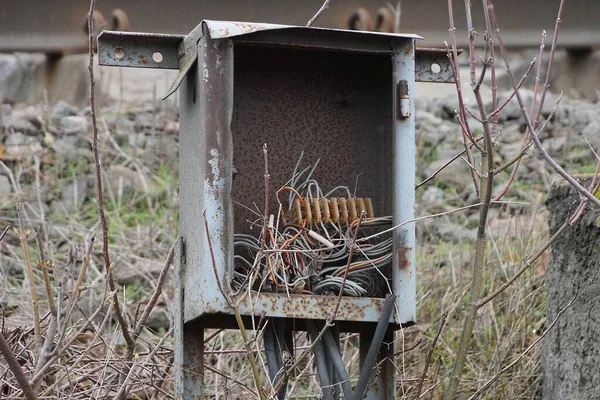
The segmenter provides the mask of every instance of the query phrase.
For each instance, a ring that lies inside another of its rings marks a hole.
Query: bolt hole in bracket
[[[163,57],[161,52],[157,51],[153,53],[152,57],[153,61],[157,63],[161,63],[163,61]]]
[[[123,59],[125,55],[125,51],[122,48],[118,47],[114,49],[114,58],[118,60],[119,60]]]
[[[176,90],[192,63],[188,61],[196,59],[192,54],[181,54],[182,45],[186,36],[180,35],[127,32],[104,31],[98,36],[99,60],[100,65],[126,67],[170,69],[179,69],[180,73],[164,98],[166,98]],[[430,48],[417,48],[415,54],[415,82],[455,83],[451,66],[446,49]],[[180,63],[182,59],[186,61],[180,70]]]

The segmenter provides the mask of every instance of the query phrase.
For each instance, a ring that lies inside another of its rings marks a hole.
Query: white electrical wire
[[[257,268],[261,273],[261,282],[269,282],[271,290],[279,291],[283,290],[288,293],[338,294],[343,285],[344,296],[364,296],[374,292],[376,281],[370,271],[386,267],[391,264],[393,239],[390,233],[375,236],[372,240],[352,242],[354,233],[351,224],[318,221],[311,227],[288,225],[280,229],[279,225],[280,217],[283,213],[280,205],[280,211],[277,216],[277,223],[274,227],[274,216],[269,216],[268,237],[264,239],[265,247],[261,252],[261,239],[247,234],[234,234],[235,262],[232,286],[236,290],[240,290],[250,284],[249,277],[253,268]],[[313,176],[319,161],[310,166],[304,167],[299,171],[303,153],[294,169],[292,177],[285,185],[290,188],[287,207],[288,212],[298,196],[312,200],[326,198],[339,191],[351,197],[349,188],[345,186],[337,186],[325,194]],[[392,226],[392,217],[369,218],[361,222],[357,238],[370,236]],[[357,247],[359,251],[355,251],[352,261],[348,266],[348,260],[351,244]],[[350,268],[344,284],[342,276],[346,268]]]

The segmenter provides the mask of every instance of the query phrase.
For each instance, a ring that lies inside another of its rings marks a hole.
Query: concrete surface
[[[571,307],[565,312],[545,338],[543,344],[542,362],[543,378],[543,399],[600,399],[600,348],[597,341],[600,336],[600,315],[597,308],[600,303],[600,230],[598,226],[599,211],[590,207],[580,222],[564,233],[552,246],[552,255],[546,274],[548,293],[546,327],[554,319],[559,312],[578,291],[577,298]],[[574,211],[580,199],[579,194],[562,180],[558,180],[553,186],[547,200],[550,234],[554,233]]]

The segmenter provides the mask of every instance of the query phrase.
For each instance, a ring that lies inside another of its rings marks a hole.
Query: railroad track
[[[208,0],[103,0],[98,2],[98,9],[105,15],[105,26],[111,27],[111,15],[115,9],[122,9],[130,18],[132,31],[164,33],[187,33],[203,19],[254,21],[296,25],[303,25],[321,5],[322,0],[284,1],[278,0],[221,0],[217,2]],[[41,2],[37,0],[3,0],[0,12],[0,52],[41,52],[56,55],[85,52],[87,48],[87,37],[83,29],[89,4],[85,1],[57,0],[49,2]],[[542,29],[553,32],[558,1],[532,0],[503,0],[496,5],[505,40],[510,47],[538,47]],[[426,38],[418,45],[428,47],[443,47],[444,40],[448,39],[448,23],[446,2],[441,0],[405,1],[402,10],[401,31],[409,33],[416,33]],[[596,0],[571,0],[567,3],[561,25],[560,46],[579,50],[600,47],[600,26],[597,22],[600,11],[600,2]],[[352,16],[358,8],[365,8],[373,17],[386,2],[373,0],[334,0],[329,8],[321,17],[315,25],[336,28],[346,28]],[[456,26],[460,28],[458,33],[459,45],[465,46],[467,36],[465,28],[463,2],[455,1]],[[481,3],[476,0],[473,4],[474,25],[482,31]]]

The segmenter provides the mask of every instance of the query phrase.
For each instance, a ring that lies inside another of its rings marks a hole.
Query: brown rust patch
[[[382,311],[383,306],[383,302],[379,299],[372,299],[368,301],[372,304],[372,305],[376,311],[376,312],[380,314]]]
[[[398,246],[396,252],[396,265],[401,269],[407,269],[410,267],[411,263],[410,258],[409,256],[411,251],[413,250],[412,247],[402,246]]]
[[[284,294],[265,293],[260,295],[256,303],[260,305],[260,309],[268,315],[277,312],[279,306],[281,312],[289,318],[326,319],[331,316],[335,309],[336,304],[338,300],[337,296],[325,296],[292,294],[288,296]],[[381,312],[382,304],[382,300],[375,298],[370,299],[342,297],[336,320],[357,321],[363,321],[367,318],[366,310],[373,310],[377,313]],[[365,299],[368,304],[364,304]]]
[[[291,295],[289,299],[284,300],[283,305],[283,312],[287,315],[291,315],[313,319],[329,318],[334,311],[337,301],[337,296],[294,295]],[[337,316],[339,319],[359,321],[365,319],[365,312],[363,308],[356,305],[350,300],[346,298],[342,298]]]

